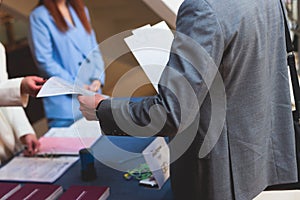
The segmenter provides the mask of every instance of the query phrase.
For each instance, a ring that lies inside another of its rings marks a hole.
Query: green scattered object
[[[127,178],[129,178],[129,180],[132,176],[133,177],[138,180],[143,180],[151,177],[152,176],[152,172],[150,171],[149,166],[146,163],[142,164],[137,168],[127,171],[127,172],[128,173],[124,174],[124,178],[128,180]],[[128,177],[131,176],[130,178]]]

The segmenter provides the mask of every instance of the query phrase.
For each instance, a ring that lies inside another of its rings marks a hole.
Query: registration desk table
[[[123,176],[125,172],[119,171],[102,163],[104,159],[107,164],[119,166],[121,168],[131,167],[135,165],[135,163],[143,163],[144,161],[141,153],[154,138],[139,138],[119,136],[103,136],[91,147],[95,157],[95,166],[97,174],[97,178],[92,181],[81,181],[81,164],[80,160],[75,163],[64,175],[57,180],[54,184],[62,185],[65,190],[69,188],[72,185],[103,185],[110,187],[110,194],[109,199],[114,200],[168,200],[173,199],[170,183],[169,179],[160,190],[153,188],[149,188],[144,186],[140,186],[138,180],[133,179],[129,180],[125,180]],[[131,153],[133,152],[137,152],[137,154]],[[130,155],[127,158],[126,154]]]

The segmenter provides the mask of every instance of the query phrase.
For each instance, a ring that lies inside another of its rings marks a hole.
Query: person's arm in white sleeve
[[[14,131],[15,137],[19,139],[22,144],[26,146],[26,148],[24,154],[30,156],[34,155],[38,150],[40,145],[39,141],[37,139],[35,132],[30,123],[22,107],[7,107],[6,110],[8,118],[9,121]]]

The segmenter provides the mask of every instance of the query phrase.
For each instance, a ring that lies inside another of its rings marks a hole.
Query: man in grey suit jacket
[[[151,134],[171,137],[170,147],[171,159],[171,180],[173,193],[176,199],[235,200],[249,200],[253,198],[270,185],[297,181],[294,133],[293,129],[286,57],[284,22],[279,0],[186,0],[180,7],[177,20],[177,33],[175,37],[169,62],[160,80],[159,95],[145,98],[140,102],[131,102],[119,99],[105,99],[98,95],[94,97],[80,96],[81,110],[86,118],[92,120],[99,119],[103,132],[108,135],[129,135],[134,134],[144,136]]]

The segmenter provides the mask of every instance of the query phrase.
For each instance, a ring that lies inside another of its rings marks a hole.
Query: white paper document
[[[174,37],[172,32],[164,21],[159,23],[152,26],[148,25],[141,27],[132,31],[133,35],[130,36],[124,39],[127,45],[142,68],[149,79],[153,86],[158,93],[158,83],[160,79],[162,73],[169,59],[171,47]]]
[[[84,118],[81,118],[68,127],[55,127],[48,130],[43,136],[46,137],[68,137],[91,138],[91,137],[96,138],[100,138],[102,134],[99,123],[99,121],[89,121]]]
[[[52,183],[56,180],[71,166],[80,158],[78,157],[68,157],[66,156],[49,158],[41,157],[30,157],[16,156],[8,163],[1,168],[0,169],[0,181],[8,181],[31,182],[39,182]]]
[[[268,191],[264,191],[261,193],[256,197],[252,200],[299,200],[300,198],[300,190],[292,189],[294,190],[286,190]]]
[[[134,35],[138,35],[143,34],[143,30],[147,28],[151,28],[151,26],[152,25],[148,24],[146,25],[145,25],[141,27],[137,28],[139,29],[132,30],[132,32]]]
[[[68,94],[75,94],[90,95],[94,95],[95,93],[80,87],[74,85],[58,77],[50,77],[42,87],[38,94],[37,93],[37,97],[44,97],[61,95]]]

